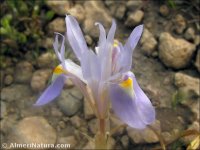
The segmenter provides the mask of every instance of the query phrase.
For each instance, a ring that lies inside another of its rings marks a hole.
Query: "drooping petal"
[[[152,123],[155,119],[155,110],[147,96],[145,94],[139,86],[137,82],[133,73],[132,72],[128,72],[124,77],[126,81],[119,85],[112,85],[110,89],[110,93],[112,106],[115,112],[120,118],[122,120],[130,126],[136,128],[143,128],[147,125]]]
[[[53,83],[52,81],[52,83],[42,94],[34,105],[37,106],[45,105],[46,104],[50,102],[60,95],[61,91],[62,90],[64,85],[65,77],[64,75],[61,75],[55,79]]]
[[[151,101],[149,99],[140,87],[136,80],[136,78],[133,78],[133,83],[135,94],[135,101],[139,111],[137,112],[141,115],[140,116],[142,119],[146,124],[150,124],[155,121],[155,109],[152,105]]]
[[[112,107],[116,115],[123,121],[131,127],[135,128],[142,129],[146,127],[146,125],[142,120],[139,115],[138,112],[137,106],[134,100],[133,101],[133,97],[130,97],[120,86],[116,85],[111,85],[110,90],[109,90]]]
[[[69,15],[65,17],[67,29],[67,34],[68,40],[77,58],[80,60],[83,53],[88,50],[88,48],[84,38],[81,30],[78,23],[75,18]]]
[[[126,71],[130,70],[132,63],[132,55],[133,51],[137,44],[142,34],[143,30],[143,25],[138,25],[140,26],[135,27],[128,39],[125,45],[124,46],[123,50],[124,48],[124,50],[122,54],[122,58],[123,64],[122,64],[124,68],[124,71]]]

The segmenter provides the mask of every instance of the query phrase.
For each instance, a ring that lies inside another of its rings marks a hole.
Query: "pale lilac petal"
[[[146,125],[141,118],[138,112],[138,109],[136,103],[133,99],[133,98],[128,95],[120,86],[116,85],[112,85],[109,90],[111,102],[112,103],[112,107],[116,115],[123,121],[131,127],[135,128],[142,129],[146,127]]]
[[[55,40],[53,44],[54,49],[56,54],[58,58],[62,64],[63,68],[66,69],[66,66],[64,62],[65,62],[65,38],[62,34],[55,32],[56,35]],[[60,51],[59,49],[58,51],[59,47],[58,37],[60,35],[62,39],[61,47],[60,45]]]
[[[82,55],[84,52],[84,51],[88,50],[88,48],[84,38],[81,30],[78,23],[75,18],[69,15],[65,17],[67,29],[67,34],[68,40],[75,54],[80,61]]]
[[[95,25],[98,25],[100,34],[99,37],[98,47],[102,47],[101,48],[105,46],[106,40],[106,33],[104,28],[102,24],[100,23],[95,23]]]
[[[60,95],[61,91],[62,90],[64,85],[65,77],[64,75],[61,75],[54,80],[54,81],[42,94],[34,105],[37,106],[45,105],[46,104],[50,102]]]
[[[125,45],[124,46],[124,50],[123,52],[125,53],[122,53],[122,58],[123,64],[122,62],[124,72],[125,72],[131,69],[132,61],[132,54],[134,49],[138,43],[139,40],[142,34],[143,30],[143,25],[138,25],[140,26],[135,27],[128,39]]]
[[[135,98],[136,104],[138,108],[138,113],[139,113],[141,118],[146,124],[150,124],[155,121],[155,109],[152,105],[151,101],[149,99],[140,87],[136,80],[136,78],[133,78],[133,82],[134,90],[136,95]]]

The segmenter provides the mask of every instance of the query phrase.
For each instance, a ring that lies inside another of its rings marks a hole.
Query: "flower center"
[[[130,77],[128,77],[128,78],[124,80],[124,81],[119,84],[122,89],[129,95],[132,97],[133,96],[134,96],[133,82],[132,78]]]
[[[59,75],[63,73],[64,73],[64,71],[61,65],[59,65],[54,69],[53,73]]]

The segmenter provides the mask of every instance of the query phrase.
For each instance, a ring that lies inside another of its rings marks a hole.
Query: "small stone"
[[[85,36],[86,43],[90,46],[91,46],[93,42],[92,38],[88,35]]]
[[[40,46],[45,48],[48,49],[52,49],[53,47],[53,38],[51,37],[52,38],[44,37],[46,38],[41,40]]]
[[[90,119],[95,117],[94,111],[92,110],[92,106],[90,106],[89,100],[85,98],[84,99],[84,115],[85,119]]]
[[[54,11],[58,14],[62,16],[65,16],[66,15],[68,10],[70,9],[71,3],[70,1],[63,1],[53,0],[49,0],[51,1],[46,1],[47,6],[48,6]]]
[[[196,46],[200,44],[200,35],[196,35],[194,41],[194,42]]]
[[[200,128],[199,122],[196,121],[194,122],[189,126],[187,130],[196,130],[198,133]],[[188,145],[190,142],[191,144],[191,141],[195,139],[197,136],[198,135],[192,135],[190,136],[185,136],[183,139],[184,142]]]
[[[14,126],[18,120],[18,115],[16,114],[9,115],[8,113],[8,115],[1,119],[0,124],[0,128],[1,126],[0,131],[0,132],[6,134],[7,135],[9,131],[13,128],[13,124]]]
[[[108,143],[109,143],[108,148],[108,149],[112,150],[110,149],[114,149],[116,142],[114,138],[110,137],[109,136]]]
[[[75,137],[76,136],[68,136],[66,137],[59,137],[57,141],[57,144],[63,144],[67,146],[63,148],[67,149],[74,149],[76,146],[78,142],[77,141]]]
[[[42,70],[38,70],[34,72],[31,80],[31,87],[34,92],[40,92],[44,90],[49,79],[50,79],[51,71],[52,73],[51,69],[40,69]]]
[[[65,80],[64,88],[65,88],[69,89],[74,87],[74,82],[73,84],[72,80],[68,79]]]
[[[176,33],[180,34],[184,32],[182,31],[184,31],[186,27],[186,23],[185,19],[182,15],[178,14],[175,16],[174,23],[175,27],[174,25]]]
[[[126,127],[123,127],[124,123],[120,120],[114,116],[112,115],[110,118],[110,125],[111,129],[112,129],[120,127],[115,133],[113,133],[114,136],[118,136],[122,134],[123,134],[124,128]]]
[[[140,10],[136,10],[134,13],[130,13],[128,16],[127,20],[125,21],[125,25],[129,27],[133,27],[141,23],[142,20],[144,16],[144,12]]]
[[[126,6],[128,9],[133,11],[141,8],[142,6],[142,1],[138,1],[138,0],[137,1],[129,0],[128,2],[127,0]]]
[[[129,137],[127,135],[123,135],[125,136],[122,136],[121,140],[120,140],[124,148],[128,148],[129,142]]]
[[[89,35],[93,38],[98,38],[99,34],[99,30],[98,30],[97,26],[93,25],[96,23],[94,22],[99,22],[103,24],[106,29],[110,28],[112,20],[112,18],[108,10],[104,5],[102,1],[86,1],[84,4],[85,12],[86,10],[86,16],[83,25],[83,30],[85,33],[85,34]]]
[[[55,144],[56,140],[56,134],[55,130],[51,127],[47,121],[47,120],[42,117],[27,117],[22,120],[15,126],[13,128],[9,134],[9,142],[7,143],[15,143],[22,144],[20,143],[27,144],[33,143],[40,144]]]
[[[51,53],[47,52],[48,53],[45,53],[38,57],[37,62],[38,66],[41,68],[48,68],[52,67],[56,57],[54,57],[56,56]]]
[[[194,40],[195,38],[195,30],[194,29],[190,27],[190,28],[187,29],[184,35],[185,39],[190,40]]]
[[[198,71],[200,72],[200,49],[199,49],[196,56],[195,65]]]
[[[57,18],[55,19],[51,22],[49,23],[47,27],[50,34],[54,34],[54,32],[64,33],[66,31],[65,20],[62,18]]]
[[[18,83],[26,83],[30,82],[30,80],[32,76],[33,67],[32,64],[26,61],[22,61],[24,62],[19,62],[16,66],[15,72],[15,76],[13,77],[15,77],[15,81]]]
[[[62,112],[57,108],[53,107],[51,109],[51,115],[54,117],[62,117],[63,116]]]
[[[124,16],[126,11],[126,6],[124,5],[119,5],[117,8],[116,12],[115,13],[115,17],[119,19],[123,19]]]
[[[164,32],[163,34],[162,32],[159,38],[159,57],[162,62],[168,67],[171,67],[175,69],[180,69],[185,67],[188,65],[195,50],[195,45],[190,43],[187,41],[183,39],[176,39],[173,37],[168,33]]]
[[[85,18],[85,11],[83,7],[81,5],[77,4],[75,6],[70,9],[69,9],[68,13],[76,18],[78,21],[79,22],[81,23]]]
[[[95,145],[94,141],[91,140],[87,142],[87,144],[82,148],[85,149],[89,149],[90,150],[95,149]]]
[[[70,90],[63,90],[59,98],[58,97],[58,101],[57,101],[59,106],[65,115],[70,116],[72,116],[78,112],[78,111],[82,105],[82,100],[78,99],[74,97],[70,94]]]
[[[66,126],[64,121],[60,121],[58,124],[61,129],[64,129]]]
[[[165,5],[161,5],[159,9],[160,14],[165,17],[169,15],[169,10],[167,6]]]
[[[143,32],[142,37],[140,41],[142,45],[142,49],[145,54],[149,56],[152,55],[153,51],[154,52],[157,45],[157,41],[156,40],[151,32],[149,32],[149,30],[145,28]]]
[[[151,143],[155,143],[159,141],[159,140],[156,134],[149,128],[148,127],[143,130],[140,130],[129,127],[127,127],[127,130],[126,128],[128,135],[134,143],[138,144]],[[156,131],[160,133],[161,132],[160,121],[156,120],[152,126]]]
[[[82,100],[83,99],[83,95],[80,90],[77,89],[77,88],[73,88],[70,90],[70,94],[74,97],[79,100]]]
[[[8,85],[12,84],[14,79],[12,75],[6,75],[4,80],[4,84],[7,85]]]
[[[8,102],[16,101],[22,99],[20,98],[25,98],[31,95],[31,92],[28,86],[26,85],[21,85],[15,84],[14,86],[14,84],[10,86],[2,89],[1,92],[1,100],[4,100]]]
[[[76,116],[71,117],[70,120],[73,126],[77,128],[80,128],[84,123],[84,122],[81,118],[76,115]]]
[[[195,78],[188,75],[181,73],[176,73],[175,76],[175,85],[179,88],[184,88],[185,90],[186,91],[191,93],[195,96],[200,96],[200,86],[199,88],[200,82],[198,78]]]

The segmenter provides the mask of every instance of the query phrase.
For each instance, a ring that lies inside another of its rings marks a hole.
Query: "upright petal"
[[[82,55],[84,51],[88,50],[88,48],[84,38],[81,30],[78,23],[75,18],[69,15],[67,15],[65,21],[66,19],[67,33],[68,40],[75,54],[80,61]]]
[[[99,38],[98,47],[102,47],[101,48],[105,46],[106,40],[106,33],[104,28],[102,24],[100,23],[96,23],[94,24],[99,26],[99,31],[100,33]]]
[[[62,90],[64,85],[65,77],[64,75],[60,75],[60,76],[56,78],[52,84],[44,91],[35,104],[35,106],[39,106],[44,105],[50,102],[56,98],[56,97],[60,95],[61,91]]]
[[[140,25],[135,28],[134,29],[132,32],[123,48],[124,50],[122,54],[122,62],[123,62],[122,64],[124,72],[130,70],[132,63],[132,55],[133,51],[137,44],[142,34],[143,30],[143,25]]]

